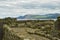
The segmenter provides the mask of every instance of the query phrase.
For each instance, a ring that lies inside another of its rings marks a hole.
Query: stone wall
[[[5,31],[4,35],[3,40],[23,40],[23,39],[16,35],[11,29],[12,28],[9,28],[6,24],[4,27],[4,33]]]

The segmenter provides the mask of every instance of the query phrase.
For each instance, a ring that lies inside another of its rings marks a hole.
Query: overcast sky
[[[60,13],[60,0],[0,0],[0,18],[7,17],[17,17],[21,15],[30,14],[42,14],[55,13]]]

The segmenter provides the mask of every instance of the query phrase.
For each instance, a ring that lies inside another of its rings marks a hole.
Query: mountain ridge
[[[48,14],[40,15],[36,14],[38,15],[33,14],[29,14],[22,16],[17,17],[17,19],[57,19],[58,15],[59,17],[60,15],[59,13],[54,13],[56,14]]]

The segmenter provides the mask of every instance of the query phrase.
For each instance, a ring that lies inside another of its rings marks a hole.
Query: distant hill
[[[53,14],[52,13],[50,14],[39,15],[34,15],[30,14],[22,16],[20,16],[16,19],[56,19],[59,15],[60,17],[60,14],[58,13]]]

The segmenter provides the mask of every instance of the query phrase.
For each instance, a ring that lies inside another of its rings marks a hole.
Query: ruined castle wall
[[[16,35],[11,29],[12,28],[7,27],[7,25],[5,25],[4,28],[4,33],[5,31],[4,35],[3,40],[23,40],[23,39]]]

